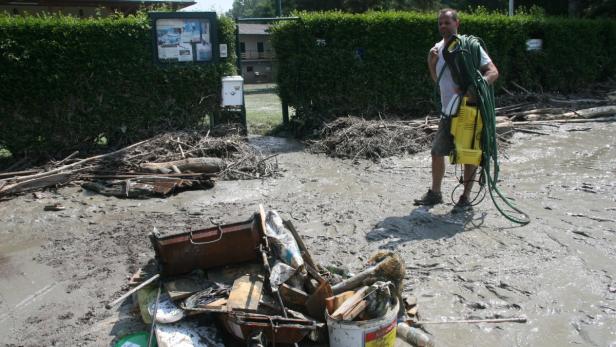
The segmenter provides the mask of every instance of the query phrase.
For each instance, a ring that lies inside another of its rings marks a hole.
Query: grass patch
[[[245,85],[245,99],[248,127],[249,133],[262,135],[267,134],[282,124],[282,110],[280,100],[275,90],[275,85],[269,84],[261,85]]]

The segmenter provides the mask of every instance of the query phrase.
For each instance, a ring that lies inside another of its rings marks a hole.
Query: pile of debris
[[[325,125],[320,134],[320,139],[310,143],[309,150],[313,153],[326,153],[328,156],[354,160],[358,158],[370,159],[376,161],[382,158],[408,153],[413,154],[428,148],[432,138],[429,124],[418,124],[412,121],[372,121],[354,117],[344,117],[335,120]]]
[[[262,178],[277,175],[278,166],[274,156],[264,156],[259,150],[248,144],[245,138],[238,135],[223,137],[213,137],[198,131],[179,131],[159,135],[155,137],[112,152],[83,159],[76,158],[79,152],[74,152],[63,160],[35,169],[0,173],[0,197],[72,183],[81,184],[83,188],[106,195],[129,198],[144,198],[154,196],[164,196],[186,190],[213,188],[215,178],[226,180]],[[15,170],[16,166],[7,170]]]
[[[383,158],[422,151],[429,148],[435,132],[438,128],[439,118],[435,116],[429,116],[424,119],[418,119],[409,121],[391,120],[367,120],[355,117],[343,117],[326,124],[321,131],[318,140],[311,141],[309,149],[314,153],[324,153],[332,157],[355,160],[359,158],[377,161]],[[602,122],[616,120],[616,91],[613,84],[595,86],[592,98],[578,95],[566,97],[554,94],[540,94],[532,93],[520,86],[523,94],[515,94],[507,90],[506,95],[499,97],[498,103],[506,106],[496,108],[497,117],[496,122],[497,138],[501,149],[511,143],[509,137],[516,132],[521,132],[542,135],[547,134],[540,131],[540,127],[571,123]]]
[[[149,236],[156,255],[157,272],[146,280],[144,275],[133,281],[136,286],[126,294],[107,305],[109,309],[132,295],[144,322],[151,325],[150,334],[143,332],[132,334],[119,341],[134,343],[137,337],[149,337],[148,347],[155,340],[159,346],[182,346],[229,345],[235,340],[254,347],[281,344],[296,344],[305,339],[321,343],[328,341],[331,346],[353,346],[371,342],[393,347],[399,315],[403,314],[401,294],[405,265],[399,256],[391,252],[379,252],[370,259],[366,269],[354,276],[344,279],[315,263],[297,231],[291,223],[283,220],[274,210],[266,212],[261,208],[247,221],[170,235],[154,232]]]

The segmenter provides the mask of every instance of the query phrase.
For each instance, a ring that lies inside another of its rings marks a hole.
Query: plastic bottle
[[[406,323],[402,322],[397,325],[397,336],[406,342],[410,343],[412,346],[419,347],[434,347],[434,340],[428,335],[421,330],[410,326]]]

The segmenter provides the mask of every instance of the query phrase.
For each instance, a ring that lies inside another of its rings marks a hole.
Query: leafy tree
[[[226,15],[233,18],[250,17],[275,17],[276,11],[274,0],[234,0],[231,10]]]

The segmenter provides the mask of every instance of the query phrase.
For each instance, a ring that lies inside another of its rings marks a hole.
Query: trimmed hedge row
[[[368,117],[391,113],[404,118],[421,115],[433,109],[434,85],[429,76],[426,60],[428,51],[440,38],[437,26],[436,15],[406,12],[377,12],[362,14],[348,14],[337,12],[302,13],[299,20],[281,23],[273,29],[272,41],[279,61],[278,81],[280,96],[296,109],[301,122],[327,117],[351,114]],[[530,89],[567,92],[596,81],[603,80],[616,74],[616,22],[607,20],[587,20],[556,18],[534,18],[529,16],[471,15],[462,14],[460,33],[477,35],[485,41],[490,55],[501,73],[498,86],[514,81]],[[539,52],[526,52],[526,41],[531,38],[542,38],[543,50]]]
[[[219,41],[228,44],[229,58],[220,60],[217,64],[199,65],[195,64],[163,67],[153,63],[153,39],[149,19],[145,13],[136,16],[82,19],[67,16],[25,17],[0,16],[0,146],[8,149],[16,156],[32,153],[49,153],[71,150],[96,141],[104,135],[109,145],[120,145],[150,136],[162,128],[192,127],[202,123],[205,116],[218,111],[220,103],[220,79],[222,75],[235,73],[235,45],[233,20],[220,18],[218,22]]]

